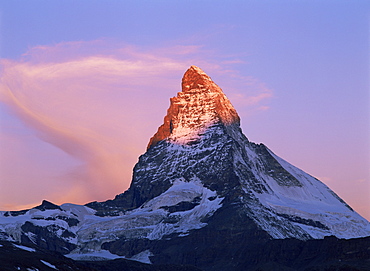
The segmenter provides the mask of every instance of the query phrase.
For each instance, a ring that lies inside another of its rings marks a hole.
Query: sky
[[[126,190],[130,185],[133,167],[145,150],[150,138],[162,123],[171,97],[181,90],[181,78],[188,67],[195,65],[201,68],[221,87],[240,115],[242,130],[250,141],[265,144],[277,155],[321,180],[365,218],[370,219],[370,133],[369,52],[370,1],[356,1],[292,1],[235,1],[178,1],[160,0],[156,1],[32,0],[26,1],[6,0],[0,2],[0,210],[17,210],[39,205],[43,199],[59,204],[68,202],[79,204],[110,199]]]

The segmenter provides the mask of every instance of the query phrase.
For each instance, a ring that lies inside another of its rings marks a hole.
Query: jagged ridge
[[[240,125],[240,119],[236,111],[230,102],[226,97],[219,86],[214,83],[210,77],[199,68],[195,66],[191,66],[184,75],[182,81],[182,92],[178,92],[177,97],[170,98],[170,106],[164,119],[164,123],[159,128],[156,134],[149,140],[148,149],[156,144],[160,141],[166,139],[181,144],[185,144],[198,139],[200,134],[204,132],[207,128],[216,123],[221,123],[225,125]]]

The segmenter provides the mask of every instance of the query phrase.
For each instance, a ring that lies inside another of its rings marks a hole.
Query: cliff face
[[[178,92],[177,97],[170,98],[170,106],[164,119],[164,123],[159,128],[156,134],[149,140],[148,149],[156,144],[160,141],[166,139],[173,143],[186,144],[199,138],[199,135],[212,125],[219,123],[225,125],[235,125],[239,126],[240,122],[238,114],[224,94],[219,86],[214,83],[210,77],[199,68],[195,66],[191,66],[184,75],[182,81],[182,92]]]

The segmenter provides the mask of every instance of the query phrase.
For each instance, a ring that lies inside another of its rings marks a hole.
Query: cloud
[[[66,202],[83,203],[93,200],[104,200],[124,191],[130,185],[132,168],[138,157],[145,149],[147,142],[161,123],[170,97],[180,90],[181,76],[191,64],[199,65],[210,74],[222,78],[220,85],[225,84],[225,89],[230,87],[236,101],[244,106],[261,105],[261,101],[271,97],[271,93],[262,84],[250,77],[242,77],[231,69],[224,69],[218,63],[207,60],[200,46],[177,46],[147,50],[123,43],[100,40],[89,42],[71,42],[33,48],[18,61],[1,59],[0,102],[8,108],[30,129],[43,141],[32,140],[26,144],[19,137],[18,144],[22,144],[22,149],[34,149],[35,154],[42,155],[41,146],[46,149],[45,144],[50,144],[49,148],[56,148],[65,154],[50,154],[48,162],[40,158],[37,162],[39,173],[29,176],[28,172],[35,163],[22,157],[22,150],[17,150],[19,164],[10,164],[6,174],[2,172],[2,191],[9,191],[11,184],[10,180],[16,175],[20,183],[25,182],[35,184],[31,190],[36,196],[48,197],[58,203]],[[68,157],[75,162],[57,169],[53,169],[53,162],[57,164],[58,156]],[[234,91],[241,87],[249,87],[251,95]],[[1,154],[4,159],[12,150],[8,149]],[[15,203],[0,202],[2,206]],[[24,200],[17,205],[27,204]],[[20,200],[15,194],[14,201]],[[43,185],[49,189],[40,189]],[[40,175],[44,181],[39,181]]]
[[[246,94],[240,93],[234,94],[233,98],[236,102],[237,103],[245,106],[258,105],[264,100],[265,100],[272,97],[272,92],[268,90],[265,92],[263,92],[258,94],[254,96],[247,96]]]

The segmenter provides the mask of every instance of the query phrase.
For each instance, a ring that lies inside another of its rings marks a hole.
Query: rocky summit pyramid
[[[186,72],[182,80],[182,90],[172,99],[163,123],[149,142],[146,153],[141,156],[133,171],[132,183],[127,191],[106,202],[93,202],[83,206],[68,204],[57,206],[45,201],[41,205],[30,210],[0,213],[0,239],[15,241],[63,253],[74,259],[98,259],[119,257],[157,264],[169,263],[176,264],[190,264],[206,270],[238,270],[255,267],[258,262],[281,257],[285,260],[293,255],[305,255],[303,261],[312,256],[312,246],[308,245],[307,255],[302,252],[305,241],[313,239],[322,239],[327,236],[348,239],[370,236],[370,224],[350,207],[323,183],[280,158],[264,145],[250,142],[242,132],[238,114],[219,86],[215,84],[209,76],[196,66],[191,66]],[[301,249],[299,253],[293,249],[282,255],[277,253],[292,245]],[[281,243],[280,239],[291,240],[289,244]]]
[[[209,76],[196,66],[191,66],[184,75],[182,82],[182,92],[172,99],[163,123],[149,142],[147,152],[141,156],[134,169],[132,184],[127,192],[116,197],[115,202],[119,206],[130,209],[150,205],[155,202],[155,206],[163,204],[172,209],[187,204],[198,215],[199,225],[203,219],[214,215],[217,210],[230,207],[250,219],[255,226],[264,231],[273,238],[296,238],[301,239],[322,238],[331,234],[341,238],[350,238],[369,235],[368,222],[355,212],[331,190],[320,181],[295,167],[277,156],[263,144],[255,144],[249,141],[242,132],[240,126],[240,119],[236,111],[219,86],[215,84]],[[182,232],[176,226],[175,232]],[[213,195],[207,198],[206,194]]]

